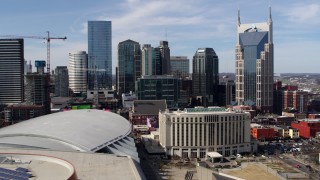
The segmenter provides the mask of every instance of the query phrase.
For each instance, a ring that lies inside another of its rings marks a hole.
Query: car
[[[301,168],[302,167],[298,164],[294,164],[293,167],[297,168]]]

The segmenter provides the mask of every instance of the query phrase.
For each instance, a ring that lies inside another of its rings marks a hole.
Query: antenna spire
[[[272,22],[272,17],[271,8],[271,4],[269,7],[269,22]]]
[[[167,42],[167,28],[165,28],[165,39]]]
[[[240,9],[238,9],[238,27],[241,23],[240,18]]]

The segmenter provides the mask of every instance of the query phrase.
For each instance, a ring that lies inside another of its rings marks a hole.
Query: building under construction
[[[29,104],[44,106],[46,114],[48,114],[51,112],[50,103],[50,86],[49,81],[50,77],[49,74],[43,74],[33,73],[31,74],[27,74],[25,77],[26,84],[25,87],[25,102]]]

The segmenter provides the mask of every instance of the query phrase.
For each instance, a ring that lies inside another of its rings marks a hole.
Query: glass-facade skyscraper
[[[135,83],[137,79],[141,77],[141,47],[139,43],[131,40],[125,40],[127,41],[120,42],[118,45],[118,54],[117,83],[117,87],[118,95],[120,95],[123,93],[128,93],[135,90]]]
[[[95,87],[95,82],[98,89],[105,88],[112,88],[112,26],[111,21],[88,21],[88,89],[93,90]]]
[[[216,105],[217,103],[217,90],[219,83],[219,60],[217,55],[213,49],[214,48],[198,48],[198,49],[193,57],[193,66],[192,81],[193,93],[197,98],[201,100],[203,106],[209,106]]]
[[[273,98],[273,74],[274,70],[273,45],[273,31],[272,27],[271,8],[270,11],[269,19],[266,23],[245,24],[241,24],[240,19],[240,12],[238,12],[237,38],[236,51],[236,100],[239,105],[244,105],[255,106],[262,112],[272,112]]]
[[[0,39],[0,104],[16,104],[20,103],[24,101],[24,39]]]

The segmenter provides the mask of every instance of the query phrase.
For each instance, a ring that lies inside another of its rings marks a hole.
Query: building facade
[[[316,137],[316,133],[319,132],[320,132],[320,119],[302,119],[304,120],[299,120],[291,123],[291,127],[295,129],[298,129],[299,133],[299,136],[304,138],[309,139],[311,136],[312,138]]]
[[[262,112],[272,112],[273,98],[273,80],[274,70],[273,39],[273,24],[271,16],[271,8],[268,22],[264,23],[246,24],[240,24],[240,11],[238,15],[237,36],[235,54],[236,52],[236,100],[239,105],[252,105]]]
[[[170,62],[171,70],[171,74],[177,77],[185,79],[186,78],[190,76],[190,67],[189,69],[190,62],[187,56],[170,56]]]
[[[57,66],[55,70],[54,78],[55,86],[55,96],[64,97],[68,97],[69,95],[69,81],[68,70],[67,66]]]
[[[0,39],[0,104],[16,104],[20,103],[24,101],[24,39]]]
[[[166,100],[166,101],[168,108],[178,107],[178,101],[180,97],[181,81],[179,78],[176,78],[172,76],[166,75],[162,75],[164,76],[142,76],[142,77],[138,79],[136,87],[136,93],[138,97],[139,100]]]
[[[160,46],[158,48],[160,52],[161,66],[161,75],[166,75],[170,74],[171,70],[170,65],[170,49],[168,45],[168,41],[160,41]]]
[[[51,109],[50,102],[51,104],[50,91],[50,75],[46,73],[42,74],[34,73],[30,74],[25,75],[26,82],[25,91],[25,102],[28,104],[44,106],[45,112],[47,114],[51,113]]]
[[[259,140],[264,140],[262,141],[268,140],[272,140],[276,137],[276,133],[273,127],[269,126],[263,126],[256,124],[251,124],[251,135],[254,139]]]
[[[96,82],[98,82],[96,88],[107,88],[111,89],[112,85],[112,25],[111,21],[88,21],[88,89],[93,90]]]
[[[167,154],[172,156],[176,155],[185,158],[205,158],[208,152],[217,152],[225,156],[235,155],[242,152],[251,152],[250,141],[250,116],[248,113],[232,112],[227,112],[224,108],[216,107],[211,107],[209,108],[187,108],[182,111],[165,111],[159,112],[159,118],[160,144],[164,147]]]
[[[197,97],[201,101],[203,106],[208,106],[217,105],[217,101],[218,93],[217,93],[219,82],[219,60],[217,55],[213,49],[211,48],[198,48],[193,58],[193,70],[192,75],[193,91],[193,95]]]
[[[86,52],[84,51],[78,51],[80,52],[70,53],[69,54],[69,68],[68,66],[69,72],[69,86],[73,93],[85,93],[87,90],[87,83],[88,63],[88,56]]]
[[[149,44],[144,44],[142,48],[141,55],[141,66],[142,70],[141,71],[141,75],[155,75],[155,51],[153,47]]]
[[[308,92],[306,91],[284,91],[283,94],[283,109],[288,109],[292,108],[296,110],[301,113],[307,112],[308,110]]]
[[[135,89],[135,83],[137,79],[141,77],[141,53],[140,44],[137,42],[130,40],[125,40],[127,41],[120,42],[118,45],[118,58],[117,87],[118,95],[122,96],[120,95],[123,93],[130,93],[130,91],[134,91]]]

